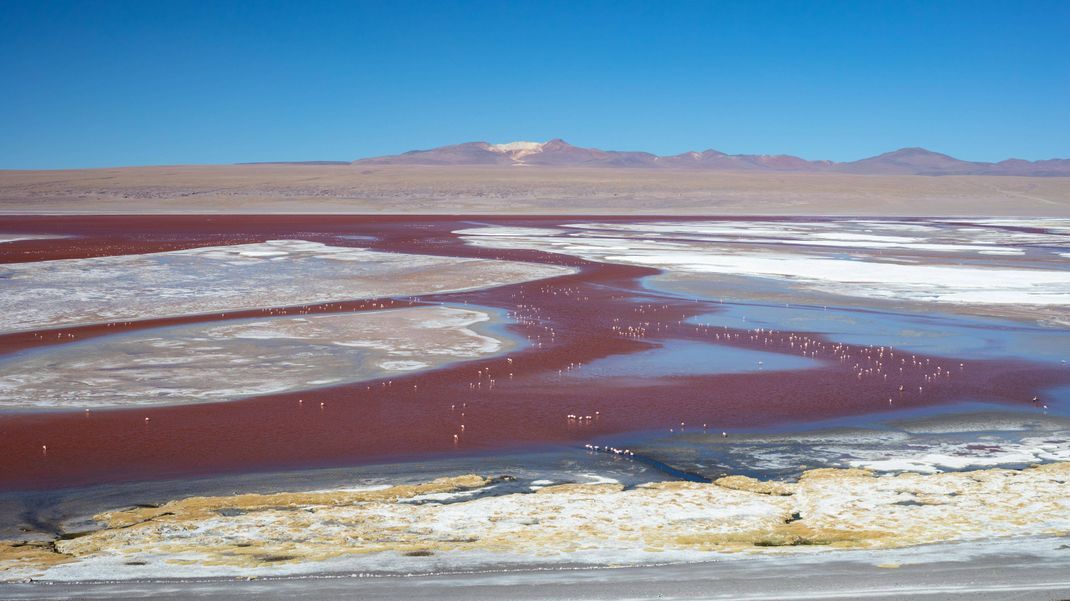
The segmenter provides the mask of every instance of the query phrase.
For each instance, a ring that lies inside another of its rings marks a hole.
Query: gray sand
[[[841,561],[812,562],[805,559],[769,557],[714,563],[609,569],[544,570],[379,578],[333,577],[247,581],[219,580],[184,582],[139,582],[49,585],[44,583],[0,585],[0,598],[13,600],[32,599],[224,599],[241,598],[298,600],[309,599],[432,599],[436,600],[619,599],[727,599],[766,600],[885,599],[1056,600],[1070,598],[1070,549],[1063,550],[1067,557],[1039,557],[1027,554],[991,555],[970,561],[923,563],[893,568],[880,568],[868,563]]]

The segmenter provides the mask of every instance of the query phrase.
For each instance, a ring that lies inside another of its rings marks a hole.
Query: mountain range
[[[559,138],[545,142],[515,142],[503,144],[471,142],[354,161],[354,165],[436,165],[441,166],[464,165],[532,167],[540,166],[626,168],[658,168],[720,171],[827,172],[875,175],[1002,175],[1025,176],[1070,176],[1070,159],[1029,160],[1009,159],[995,163],[966,161],[922,148],[905,148],[852,162],[838,162],[823,160],[808,160],[789,155],[727,154],[713,149],[666,156],[637,151],[612,151],[574,146]]]

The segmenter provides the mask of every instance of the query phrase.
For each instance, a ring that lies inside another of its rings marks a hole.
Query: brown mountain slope
[[[637,168],[662,168],[719,171],[831,172],[870,175],[1007,175],[1030,176],[1070,176],[1070,159],[1055,159],[1036,161],[1010,159],[995,163],[963,161],[947,155],[920,148],[906,148],[851,162],[836,162],[824,160],[808,160],[789,155],[732,155],[710,149],[702,152],[689,152],[668,156],[635,151],[609,151],[572,145],[559,138],[544,143],[528,142],[493,144],[485,142],[472,142],[355,161],[355,165],[470,165]]]

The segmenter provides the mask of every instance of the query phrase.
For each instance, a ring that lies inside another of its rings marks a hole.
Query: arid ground
[[[703,172],[676,170],[527,167],[429,167],[334,165],[264,164],[260,165],[181,166],[45,171],[0,171],[0,213],[128,214],[133,213],[274,213],[437,214],[700,215],[856,215],[945,216],[949,215],[1070,216],[1070,178],[994,176],[897,176],[789,173]]]

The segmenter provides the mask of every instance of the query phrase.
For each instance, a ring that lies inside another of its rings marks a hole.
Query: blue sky
[[[377,2],[61,2],[0,0],[0,168],[47,168],[282,160],[351,159],[473,140],[499,142],[560,137],[579,145],[665,154],[710,148],[732,153],[790,153],[813,159],[851,160],[906,146],[922,146],[971,160],[1070,157],[1070,2],[881,2],[663,2],[385,1]]]

